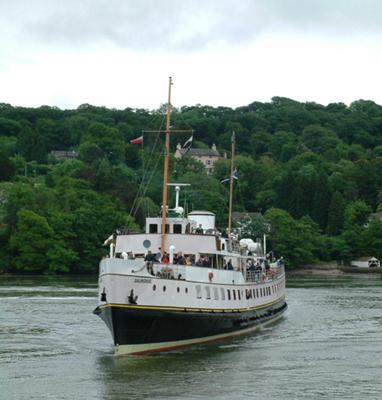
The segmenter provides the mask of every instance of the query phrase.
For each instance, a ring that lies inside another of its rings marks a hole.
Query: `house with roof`
[[[50,153],[51,157],[52,156],[58,160],[70,160],[77,159],[78,157],[78,152],[77,152],[73,150],[66,151],[56,150],[52,150]]]
[[[176,159],[180,159],[184,156],[188,156],[202,163],[204,166],[208,175],[212,174],[214,169],[214,165],[216,161],[222,158],[220,154],[217,149],[215,144],[212,144],[211,148],[204,149],[194,148],[183,148],[179,142],[174,155]]]

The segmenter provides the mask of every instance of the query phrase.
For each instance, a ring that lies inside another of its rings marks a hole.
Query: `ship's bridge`
[[[192,221],[186,218],[178,217],[169,217],[165,220],[167,221],[165,229],[166,233],[173,234],[185,234],[192,233],[195,229],[197,225],[195,221]],[[146,234],[153,234],[162,233],[162,217],[157,217],[155,218],[146,218],[146,228],[145,230]]]

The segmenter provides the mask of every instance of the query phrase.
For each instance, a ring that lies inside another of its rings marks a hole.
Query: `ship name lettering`
[[[133,281],[136,283],[151,283],[151,279],[149,278],[137,278]]]

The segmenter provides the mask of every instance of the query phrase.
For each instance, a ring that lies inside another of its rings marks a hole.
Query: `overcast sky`
[[[283,96],[302,101],[314,101],[319,103],[344,102],[348,104],[357,99],[370,99],[382,105],[382,0],[0,0],[0,102],[26,106],[48,105],[63,108],[76,108],[83,103],[124,109],[125,107],[154,109],[166,102],[168,77],[174,77],[173,104],[177,107],[196,104],[237,107],[256,101],[268,101],[274,96]]]

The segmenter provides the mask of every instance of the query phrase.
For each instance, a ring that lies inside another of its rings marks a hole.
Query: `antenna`
[[[181,207],[179,207],[179,199],[180,187],[184,187],[191,186],[190,184],[180,183],[168,183],[167,186],[174,186],[175,188],[176,193],[175,208],[170,210],[171,211],[173,211],[178,214],[182,214],[184,213],[184,209]]]

